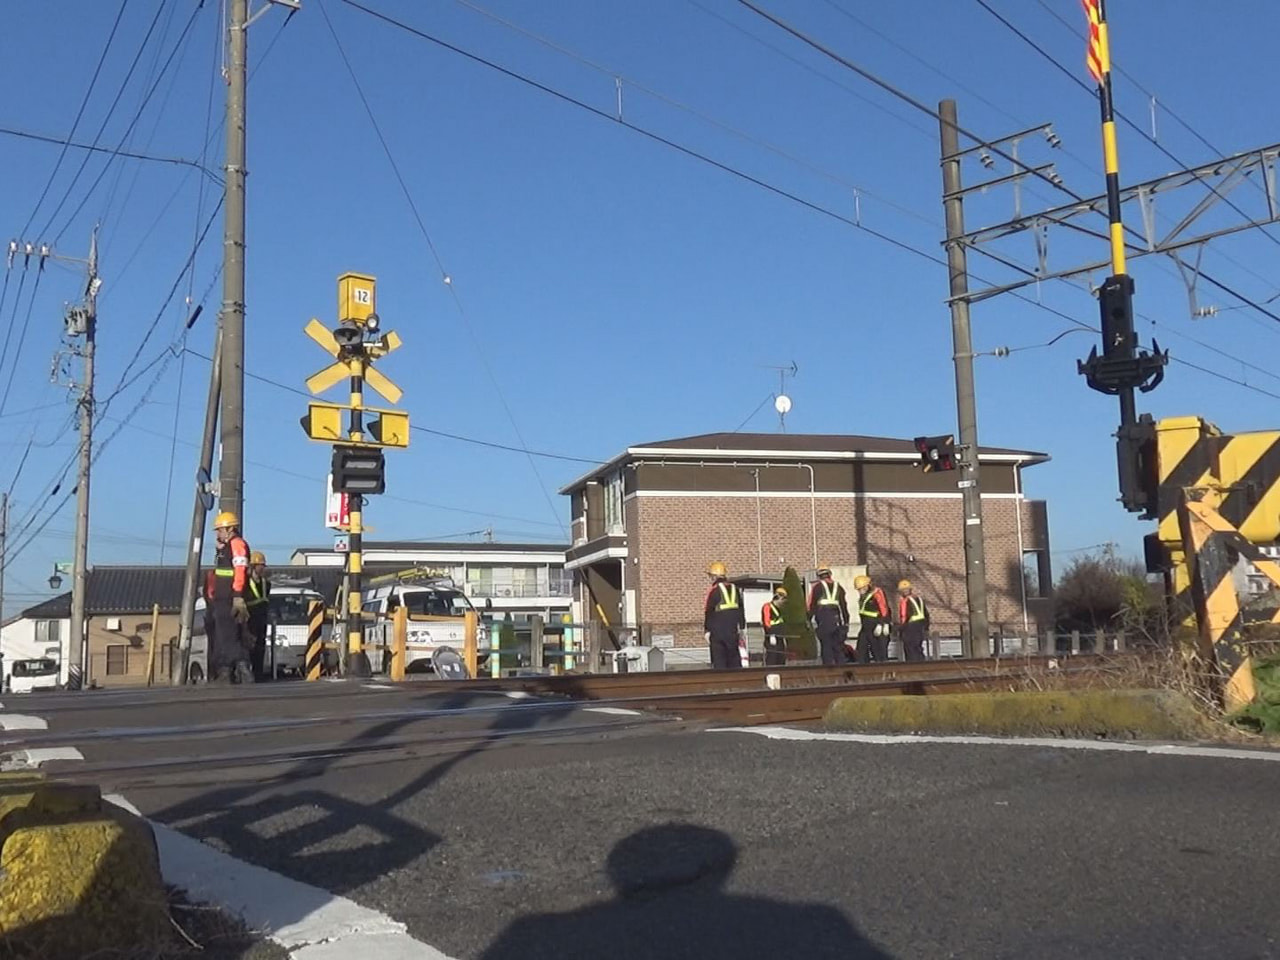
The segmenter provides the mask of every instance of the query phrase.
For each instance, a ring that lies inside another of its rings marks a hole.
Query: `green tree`
[[[787,627],[788,647],[797,659],[816,659],[818,655],[816,638],[808,618],[803,585],[797,572],[793,567],[788,566],[785,571],[783,585],[788,593],[783,605],[783,620]]]
[[[499,666],[501,670],[502,658],[505,654],[508,664],[512,663],[516,652],[516,632],[511,612],[507,611],[500,626],[498,633]]]
[[[1054,591],[1055,619],[1059,629],[1088,631],[1111,630],[1130,625],[1135,627],[1158,609],[1156,588],[1148,584],[1144,567],[1141,563],[1118,555],[1113,545],[1109,544],[1099,552],[1080,556],[1074,559],[1059,579]]]

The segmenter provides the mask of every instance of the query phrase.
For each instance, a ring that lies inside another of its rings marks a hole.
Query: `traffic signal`
[[[920,465],[924,472],[943,471],[950,471],[956,469],[955,447],[953,435],[945,436],[919,437],[914,439],[914,446],[921,456]]]
[[[364,495],[381,494],[385,491],[385,464],[383,451],[378,448],[335,446],[332,461],[333,492]]]

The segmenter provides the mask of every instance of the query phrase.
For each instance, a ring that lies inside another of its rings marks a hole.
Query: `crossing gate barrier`
[[[307,681],[320,680],[324,661],[323,626],[325,617],[325,604],[319,600],[313,600],[308,606],[309,622],[308,640],[305,661],[305,677]]]

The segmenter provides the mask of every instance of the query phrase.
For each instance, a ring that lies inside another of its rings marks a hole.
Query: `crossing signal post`
[[[365,650],[361,600],[362,584],[362,539],[364,498],[385,491],[384,447],[408,447],[410,421],[406,412],[368,407],[363,401],[366,384],[392,404],[398,403],[403,391],[374,367],[373,363],[402,346],[395,332],[380,333],[380,322],[376,310],[376,278],[349,272],[338,278],[338,326],[331,330],[313,318],[304,331],[336,361],[306,380],[311,393],[319,394],[347,379],[351,396],[347,405],[313,401],[300,423],[310,439],[333,444],[331,492],[348,495],[349,519],[347,529],[349,540],[346,565],[347,639],[344,672],[351,676],[368,677],[372,670]]]
[[[917,437],[914,440],[914,446],[921,456],[920,466],[925,473],[951,471],[957,468],[954,435]]]

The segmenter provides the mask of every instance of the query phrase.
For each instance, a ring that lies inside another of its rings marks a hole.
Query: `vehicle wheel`
[[[198,684],[203,682],[205,678],[203,667],[198,663],[193,663],[189,666],[188,673],[188,683],[193,684]]]

